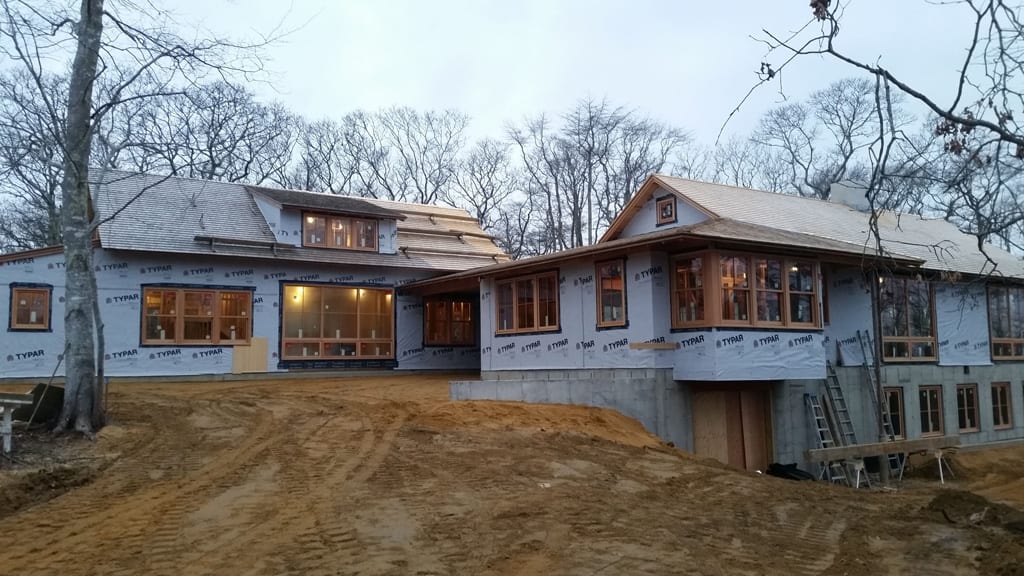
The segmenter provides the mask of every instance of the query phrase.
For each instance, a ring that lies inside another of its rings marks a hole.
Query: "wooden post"
[[[871,292],[872,330],[873,334],[869,341],[872,345],[868,347],[872,356],[873,360],[870,370],[874,371],[874,377],[876,389],[872,392],[878,400],[876,416],[879,442],[885,442],[890,440],[885,433],[884,418],[886,400],[884,393],[881,376],[881,344],[882,340],[881,331],[879,279],[880,277],[876,267],[870,276]],[[880,458],[879,473],[880,482],[884,487],[890,483],[889,470],[889,464],[885,458]]]
[[[10,407],[3,407],[3,416],[2,427],[0,427],[0,434],[2,434],[2,448],[5,455],[10,454],[11,450],[12,422],[12,411]]]

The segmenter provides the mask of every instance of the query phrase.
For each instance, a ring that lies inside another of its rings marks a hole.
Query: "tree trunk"
[[[58,429],[74,429],[87,434],[94,430],[94,400],[97,392],[95,366],[94,331],[97,327],[94,311],[97,295],[94,289],[94,271],[92,263],[91,228],[89,209],[88,173],[92,127],[92,96],[102,32],[103,0],[82,0],[80,18],[77,24],[77,46],[71,74],[68,101],[63,166],[62,199],[63,240],[66,260],[65,347],[66,390],[64,403]]]

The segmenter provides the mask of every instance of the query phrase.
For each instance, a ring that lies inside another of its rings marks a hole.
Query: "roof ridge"
[[[837,207],[856,212],[862,212],[842,203],[821,198],[773,191],[752,187],[748,187],[731,184],[658,173],[653,174],[653,175],[661,179],[667,179],[679,180],[692,183],[730,188],[747,192],[753,192],[802,200],[813,201],[831,206]],[[940,220],[945,221],[945,218],[937,217],[932,218],[911,212],[903,212],[891,210],[880,210],[878,214],[889,214],[899,216],[915,216],[923,220]],[[684,192],[677,190],[675,191],[681,194],[686,194]]]
[[[331,192],[322,192],[277,186],[279,185],[270,186],[263,184],[256,184],[245,182],[219,180],[174,174],[161,174],[153,172],[143,172],[113,168],[91,167],[89,173],[106,174],[115,172],[131,176],[140,176],[220,184],[246,187],[263,188],[288,192],[293,192],[317,195],[333,196],[368,201],[380,201],[425,208],[441,208],[469,212],[462,208],[386,199]]]

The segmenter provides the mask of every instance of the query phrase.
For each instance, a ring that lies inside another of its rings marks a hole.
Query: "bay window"
[[[388,289],[314,285],[285,284],[283,288],[282,309],[282,359],[286,360],[394,358],[393,333],[392,290]]]
[[[245,290],[216,290],[201,288],[188,288],[145,286],[143,290],[143,318],[142,345],[226,345],[249,344],[251,336],[252,292]]]
[[[1024,288],[1004,286],[989,286],[988,291],[988,313],[991,336],[992,355],[993,359],[1024,359]]]
[[[888,361],[919,361],[936,359],[935,335],[933,320],[933,305],[931,289],[928,281],[897,277],[885,277],[880,279],[879,308],[881,319],[883,358]]]
[[[511,279],[499,280],[496,284],[496,334],[504,334],[555,331],[559,329],[558,276],[556,272],[547,272]]]
[[[673,328],[712,325],[746,326],[790,328],[816,328],[820,325],[818,310],[818,266],[814,262],[773,256],[730,254],[717,254],[712,252],[681,258],[675,261],[672,287]],[[705,291],[705,276],[707,268],[711,269],[709,290]],[[705,301],[711,302],[705,311]]]

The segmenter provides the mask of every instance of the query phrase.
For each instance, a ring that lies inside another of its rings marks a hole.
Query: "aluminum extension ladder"
[[[832,411],[833,421],[836,425],[841,445],[850,446],[857,444],[855,432],[846,400],[836,372],[830,361],[826,365],[827,370],[826,391]]]
[[[816,436],[819,448],[832,448],[836,446],[829,424],[816,394],[805,393],[804,398],[816,432]],[[820,463],[821,471],[818,479],[824,478],[827,472],[830,481],[834,483],[850,484],[843,464],[835,461]]]
[[[895,434],[890,415],[888,403],[878,397],[878,384],[875,376],[874,365],[874,348],[869,332],[857,330],[857,338],[862,352],[863,360],[862,366],[871,394],[876,416],[881,417],[884,441],[895,441]],[[902,456],[896,452],[886,456],[891,473],[902,474]]]

